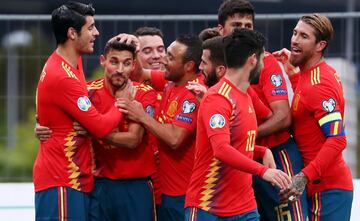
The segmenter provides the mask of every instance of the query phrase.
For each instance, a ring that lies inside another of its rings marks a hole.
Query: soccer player
[[[300,153],[296,144],[288,131],[291,121],[291,114],[289,105],[287,87],[280,67],[273,55],[265,51],[264,65],[258,82],[251,82],[253,88],[262,102],[270,108],[273,114],[269,119],[263,120],[259,120],[258,135],[256,143],[270,148],[274,156],[277,167],[291,176],[301,171],[303,165]],[[307,217],[307,203],[305,195],[298,200],[288,204],[280,204],[278,195],[279,190],[258,177],[254,177],[254,183],[253,183],[259,211],[262,220],[296,220],[305,221]],[[219,31],[224,36],[230,34],[234,28],[244,28],[252,30],[254,26],[255,11],[251,3],[245,0],[227,0],[220,5],[218,13]]]
[[[268,168],[252,160],[254,151],[257,127],[255,112],[247,90],[250,85],[250,79],[255,78],[259,75],[263,62],[265,40],[262,35],[254,31],[243,29],[234,31],[231,35],[224,38],[224,47],[227,70],[223,78],[205,94],[200,106],[197,133],[195,161],[191,178],[186,197],[186,220],[241,220],[259,220],[259,215],[256,208],[256,203],[252,187],[252,174],[259,176],[283,189],[290,184],[290,178],[282,171]]]
[[[135,32],[135,35],[138,39],[140,47],[139,51],[137,54],[137,61],[139,61],[142,68],[153,70],[164,70],[164,66],[163,62],[166,52],[163,40],[163,34],[161,30],[154,27],[145,27],[147,26],[138,28]],[[160,220],[161,212],[161,186],[159,166],[159,159],[158,147],[155,136],[150,135],[151,142],[154,149],[154,153],[157,160],[157,170],[152,176],[152,180],[154,185],[156,206],[157,211],[157,215]],[[157,115],[161,101],[162,97],[162,90],[157,91],[155,111],[155,116]],[[134,81],[140,81],[141,76],[137,75],[142,72],[135,70],[133,76],[135,77]],[[147,84],[151,83],[145,80],[141,83]]]
[[[163,40],[163,33],[158,29],[154,27],[145,27],[147,26],[138,28],[135,32],[135,36],[139,39],[140,49],[137,55],[142,67],[147,69],[158,70],[164,70],[163,61],[164,56],[165,58],[166,52]]]
[[[165,78],[169,81],[164,90],[163,98],[160,107],[160,113],[157,121],[151,118],[134,102],[127,100],[121,100],[118,104],[128,116],[131,119],[143,124],[145,128],[155,135],[158,138],[162,187],[162,215],[164,220],[184,220],[184,205],[185,195],[190,177],[194,159],[195,132],[196,130],[197,114],[199,103],[193,94],[185,87],[189,81],[199,81],[198,67],[200,63],[202,50],[201,46],[201,42],[198,37],[189,35],[181,35],[167,49],[167,53],[165,61]],[[164,75],[160,80],[160,85],[164,80]],[[154,85],[159,83],[151,79]]]
[[[307,185],[310,214],[311,220],[331,221],[340,220],[350,220],[353,195],[352,173],[342,157],[342,152],[346,147],[346,138],[343,121],[345,101],[343,94],[342,84],[338,74],[324,59],[324,52],[328,46],[333,34],[333,28],[329,18],[319,14],[309,14],[301,17],[293,31],[291,42],[291,52],[286,49],[273,53],[282,62],[291,81],[294,92],[294,97],[291,107],[293,119],[292,127],[295,139],[300,149],[306,167],[292,178],[293,182],[290,189],[282,193],[283,199],[288,200],[297,199]],[[300,73],[296,73],[295,67],[300,67]]]
[[[61,6],[53,11],[51,21],[57,44],[57,48],[48,59],[41,73],[37,88],[36,98],[38,122],[52,128],[52,135],[48,140],[41,142],[38,154],[34,164],[33,173],[33,179],[35,187],[35,212],[36,220],[63,220],[84,221],[89,219],[89,192],[93,189],[92,160],[91,140],[87,137],[79,134],[73,130],[73,120],[79,121],[95,137],[101,138],[111,131],[122,119],[122,115],[113,104],[106,114],[100,115],[89,100],[84,74],[82,68],[81,56],[93,52],[94,42],[99,33],[95,25],[93,16],[95,12],[94,7],[76,2],[72,2]]]
[[[143,128],[140,124],[123,120],[116,128],[102,139],[93,139],[94,156],[95,166],[94,170],[95,180],[95,187],[91,195],[91,220],[154,220],[153,188],[149,178],[155,171],[155,162],[152,149],[149,146],[149,139]],[[134,69],[135,46],[122,43],[115,41],[110,41],[105,46],[103,55],[101,55],[100,60],[101,65],[104,69],[104,78],[88,82],[87,87],[90,99],[92,103],[100,113],[105,113],[114,105],[115,97],[123,97],[134,98],[141,103],[147,113],[153,116],[155,103],[156,93],[150,86],[128,81]],[[78,131],[87,132],[81,128],[81,124],[76,126]],[[136,91],[130,91],[132,83]]]
[[[205,40],[202,45],[203,51],[199,68],[204,76],[204,83],[207,87],[211,87],[217,83],[224,75],[226,71],[226,67],[224,54],[223,49],[223,38],[220,36],[218,36]],[[270,109],[266,106],[265,106],[251,87],[249,87],[247,92],[251,96],[257,118],[258,119],[266,119],[270,117],[272,113]],[[196,82],[188,82],[186,88],[190,90],[195,94],[200,102],[202,98],[207,89],[204,85]]]
[[[120,220],[134,221],[141,220],[155,220],[153,191],[153,187],[150,176],[155,173],[156,168],[153,150],[150,146],[148,135],[140,124],[124,119],[115,129],[102,140],[98,139],[93,139],[93,143],[95,164],[94,174],[95,178],[95,187],[92,193],[92,207],[94,216],[91,220],[107,220],[111,221]],[[135,46],[114,41],[110,41],[105,46],[103,55],[101,55],[100,60],[101,65],[104,69],[104,73],[105,77],[88,83],[88,88],[90,99],[99,112],[105,112],[114,105],[115,97],[130,97],[126,94],[128,91],[126,87],[131,87],[129,80],[129,76],[133,73],[134,68]],[[150,116],[154,116],[154,112],[156,97],[156,92],[149,86],[135,82],[132,83],[136,89],[134,93],[134,99],[140,102],[145,110]]]

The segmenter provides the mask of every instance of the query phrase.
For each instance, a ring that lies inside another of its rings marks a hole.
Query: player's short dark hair
[[[266,41],[265,37],[259,32],[253,30],[243,29],[234,29],[232,34],[223,38],[224,45],[224,49],[226,65],[229,68],[241,68],[245,63],[249,56],[250,56],[255,52],[257,59],[260,59],[260,55],[264,52],[264,48]]]
[[[155,27],[150,27],[144,26],[139,28],[135,31],[134,35],[138,37],[141,36],[145,36],[149,35],[151,36],[155,36],[155,35],[160,37],[163,38],[163,34],[161,30]]]
[[[132,53],[133,57],[135,57],[136,46],[134,44],[130,44],[122,43],[116,40],[112,40],[112,41],[107,42],[104,48],[103,55],[106,56],[111,50],[124,51],[128,51]]]
[[[249,1],[245,0],[225,0],[220,6],[218,10],[218,23],[223,26],[224,26],[227,19],[232,16],[238,13],[243,16],[247,15],[251,15],[252,17],[253,22],[255,18],[254,6]]]
[[[199,38],[199,37],[195,35],[183,34],[185,35],[181,35],[175,40],[178,42],[187,46],[187,48],[183,55],[182,59],[183,63],[185,63],[189,61],[194,61],[195,65],[195,71],[198,72],[199,70],[199,66],[201,62],[202,50],[202,42]]]
[[[218,36],[205,40],[202,45],[204,51],[206,49],[210,51],[210,58],[209,58],[212,63],[217,66],[222,65],[226,66],[225,65],[224,49],[222,48],[224,47],[223,40],[221,36]]]
[[[52,13],[52,17],[51,21],[53,30],[56,40],[57,44],[61,44],[65,43],[68,38],[67,36],[67,32],[70,27],[74,28],[80,34],[82,26],[86,23],[86,16],[94,16],[95,10],[91,4],[86,5],[86,4],[71,1],[63,5],[56,9]]]
[[[217,28],[218,27],[214,27],[210,28],[207,28],[201,31],[198,36],[199,36],[200,40],[204,41],[203,42],[208,39],[218,36],[220,36],[220,34]]]

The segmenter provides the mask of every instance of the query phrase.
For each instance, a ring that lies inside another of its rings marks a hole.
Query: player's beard
[[[215,70],[210,73],[205,75],[204,73],[205,77],[204,82],[206,86],[211,87],[215,85],[217,82],[218,84],[219,79],[216,74]]]
[[[249,80],[250,84],[253,84],[254,85],[259,83],[259,79],[262,67],[261,66],[259,60],[256,65],[251,71],[249,76]]]
[[[108,81],[113,89],[114,93],[115,92],[119,90],[122,90],[126,85],[128,81],[128,78],[123,75],[125,74],[121,74],[116,72],[112,74],[110,75],[112,76],[108,77]],[[123,79],[122,83],[119,83],[117,79],[116,81],[116,78],[120,78],[119,77]]]

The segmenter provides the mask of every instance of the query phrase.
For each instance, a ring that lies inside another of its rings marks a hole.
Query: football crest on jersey
[[[154,117],[155,110],[153,106],[151,105],[147,105],[149,106],[146,106],[145,110],[147,114],[148,114],[152,117]]]
[[[168,116],[172,118],[173,116],[174,118],[177,109],[178,103],[176,100],[173,100],[169,105],[166,113]]]
[[[330,98],[327,100],[322,101],[322,106],[325,111],[330,112],[334,111],[335,107],[336,107],[336,103],[334,99],[332,98]]]
[[[78,98],[77,103],[78,108],[83,111],[88,111],[89,108],[90,110],[91,104],[91,103],[88,97],[86,96],[82,96]]]
[[[184,114],[188,114],[193,112],[196,108],[196,104],[188,101],[189,100],[185,100],[182,105],[182,110]]]
[[[282,78],[280,74],[274,74],[272,75],[271,75],[270,79],[272,84],[276,87],[277,87],[281,86],[283,82],[282,83]]]
[[[223,128],[225,125],[225,118],[220,114],[215,114],[210,118],[210,122],[209,123],[211,128],[215,129],[216,128]]]

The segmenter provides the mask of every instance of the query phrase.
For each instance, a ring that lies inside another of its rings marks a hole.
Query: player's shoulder
[[[334,83],[336,85],[340,85],[341,81],[339,76],[335,69],[329,65],[324,61],[309,71],[309,84],[314,87],[334,87]]]
[[[226,80],[222,80],[220,81],[208,90],[207,94],[207,98],[210,99],[226,100],[230,102],[231,102],[230,95],[233,89],[233,85],[226,81]]]
[[[154,91],[153,87],[149,85],[143,83],[133,82],[133,86],[139,91],[144,92],[149,92]]]
[[[101,79],[98,79],[87,82],[87,89],[90,90],[96,90],[104,88],[105,82],[104,78],[99,78]]]

